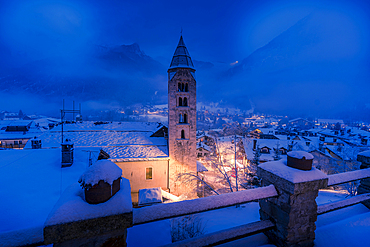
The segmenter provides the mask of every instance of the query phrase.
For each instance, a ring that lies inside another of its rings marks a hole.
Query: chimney
[[[33,137],[35,138],[31,140],[31,143],[32,149],[41,149],[42,146],[41,141],[41,139],[40,141],[37,137]]]
[[[253,150],[256,150],[257,142],[257,141],[255,138],[253,141]]]
[[[69,139],[67,139],[61,144],[62,148],[62,164],[61,162],[62,167],[70,167],[73,163],[73,149],[74,151],[73,144]]]

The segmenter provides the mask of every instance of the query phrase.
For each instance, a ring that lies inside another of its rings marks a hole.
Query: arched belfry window
[[[181,97],[179,97],[179,101],[178,105],[181,106],[183,105],[183,102]]]
[[[185,131],[183,130],[181,130],[181,139],[185,139]]]
[[[188,123],[188,118],[187,114],[184,114],[183,121],[183,123]]]
[[[186,97],[184,97],[183,104],[183,106],[188,106],[188,101]]]
[[[183,123],[184,121],[183,115],[181,114],[179,114],[179,123]]]
[[[188,83],[186,83],[185,86],[185,92],[188,92]]]
[[[178,86],[178,92],[187,92],[187,88],[186,90],[187,87],[187,84],[183,83],[180,83],[179,81]]]

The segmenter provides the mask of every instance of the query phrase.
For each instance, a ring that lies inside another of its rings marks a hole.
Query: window
[[[18,141],[14,141],[14,145],[18,145],[20,143]]]
[[[187,98],[185,97],[183,101],[183,106],[188,106]]]
[[[147,167],[146,170],[146,180],[152,180],[152,167]]]
[[[19,141],[20,146],[22,143],[22,141]]]
[[[179,114],[179,123],[183,123],[184,122],[183,115],[181,114]]]
[[[183,98],[179,97],[179,104],[177,105],[182,106],[183,102],[182,103],[182,99]]]
[[[187,114],[184,114],[183,121],[183,123],[188,123]]]
[[[187,84],[183,83],[178,83],[178,92],[188,92],[188,84],[186,83]]]
[[[185,139],[185,131],[183,130],[181,130],[181,139]]]

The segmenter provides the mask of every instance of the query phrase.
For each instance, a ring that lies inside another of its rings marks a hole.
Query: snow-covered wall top
[[[112,185],[114,180],[119,179],[122,175],[122,169],[117,166],[116,164],[111,161],[107,160],[100,160],[88,168],[86,170],[81,176],[78,181],[82,184],[89,184],[92,186],[99,183],[100,179]]]
[[[310,160],[314,159],[314,156],[311,154],[307,152],[303,151],[291,151],[287,153],[288,156],[289,154],[289,156],[297,159],[301,159],[305,158],[306,160]]]
[[[157,188],[140,189],[139,192],[139,200],[138,198],[139,205],[142,205],[156,203],[161,203],[162,201],[162,191],[160,187],[155,187]]]
[[[50,213],[45,223],[46,226],[76,221],[89,219],[114,215],[131,212],[132,211],[131,190],[129,180],[123,178],[121,182],[121,188],[114,196],[104,203],[96,204],[90,204],[83,200],[83,191],[77,182],[68,187],[63,194]]]
[[[286,159],[282,159],[278,161],[268,162],[259,165],[259,167],[274,174],[287,180],[293,183],[298,183],[305,182],[327,178],[327,175],[315,168],[313,168],[309,171],[305,171],[293,168],[287,166],[287,162]]]

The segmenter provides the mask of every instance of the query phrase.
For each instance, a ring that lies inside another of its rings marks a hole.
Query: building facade
[[[196,88],[195,71],[193,63],[183,40],[181,36],[168,70],[168,107],[169,111],[168,116],[168,138],[170,165],[170,192],[179,195],[192,189],[187,187],[181,179],[181,174],[188,173],[196,173]]]

